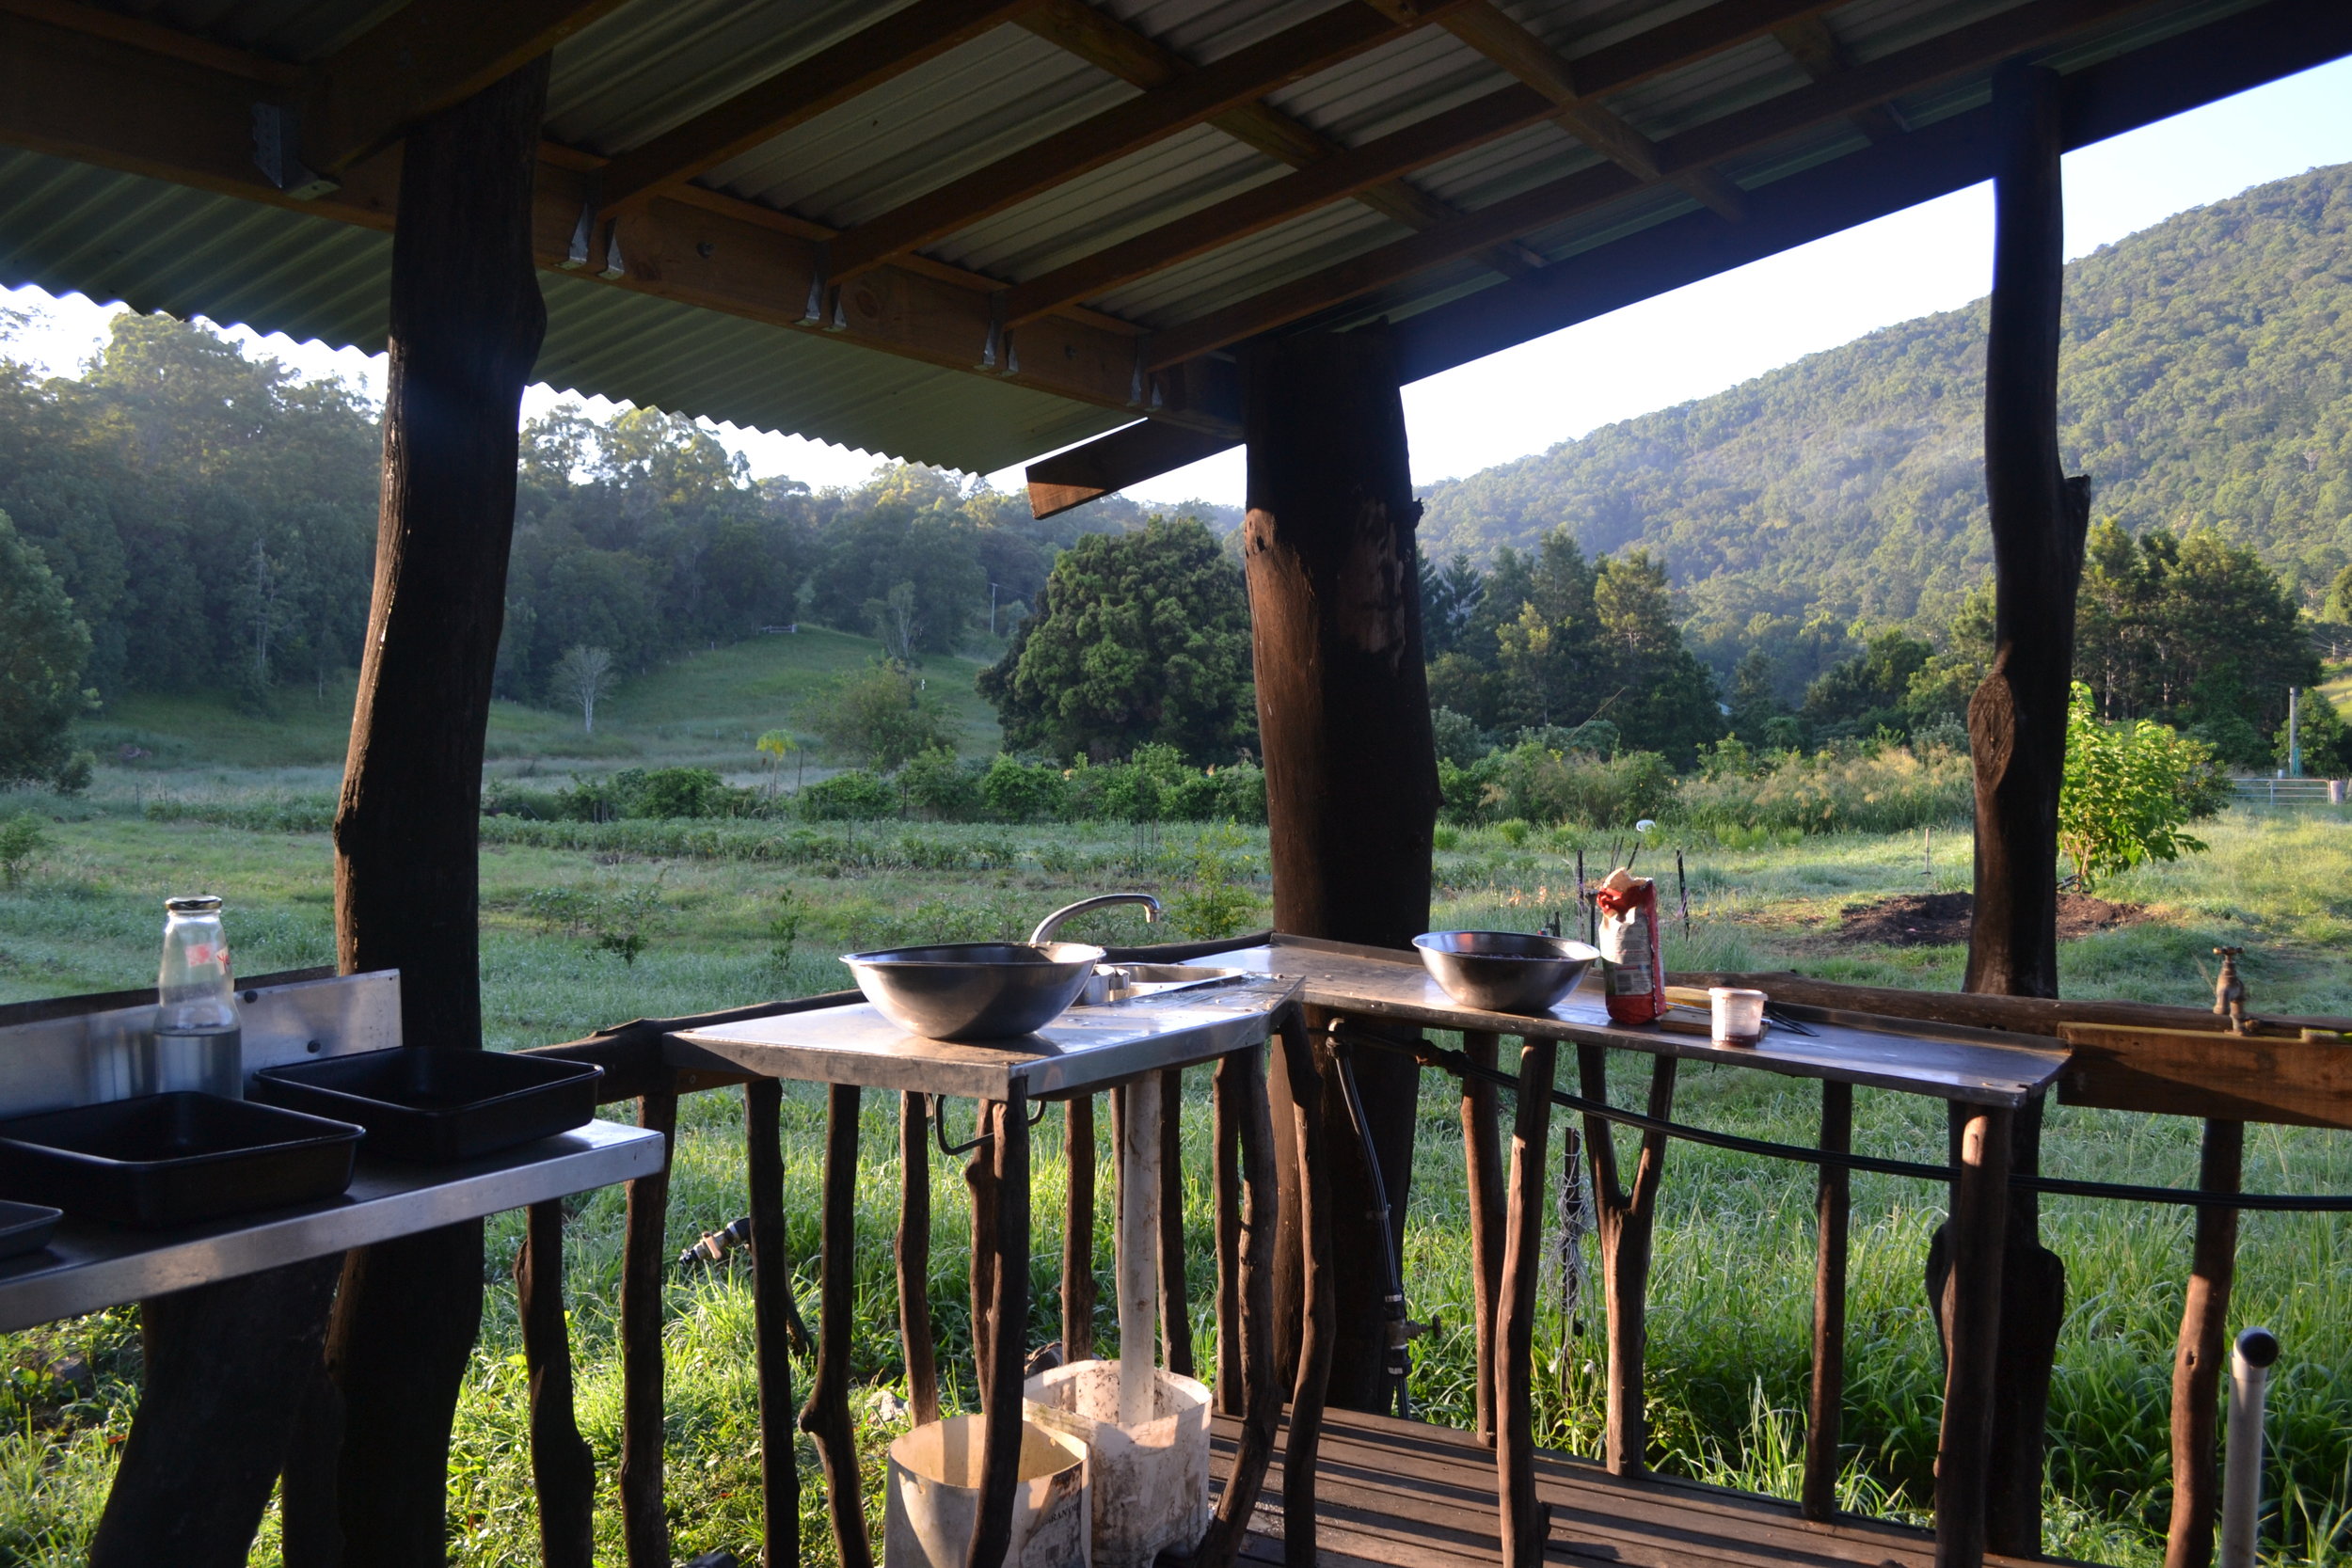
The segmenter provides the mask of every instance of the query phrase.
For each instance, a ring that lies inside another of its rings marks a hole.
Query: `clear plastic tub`
[[[1717,1044],[1753,1048],[1761,1038],[1765,1028],[1764,1010],[1768,996],[1761,990],[1735,988],[1717,987],[1709,989],[1712,1017],[1712,1038]]]

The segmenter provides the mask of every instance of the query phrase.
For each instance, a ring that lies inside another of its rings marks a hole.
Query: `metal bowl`
[[[964,942],[877,951],[843,956],[864,994],[887,1018],[911,1033],[927,1038],[959,1041],[1013,1038],[1033,1033],[1071,1006],[1105,953],[1099,945],[1056,942],[1040,944],[1014,942]]]
[[[1495,1012],[1542,1014],[1574,988],[1584,972],[1600,956],[1593,946],[1570,940],[1529,933],[1485,931],[1439,931],[1412,939],[1426,970],[1453,1000],[1466,1006]]]

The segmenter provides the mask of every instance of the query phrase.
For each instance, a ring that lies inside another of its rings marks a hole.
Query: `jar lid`
[[[222,908],[223,900],[216,895],[197,895],[170,897],[165,900],[167,912],[174,914],[217,913]]]

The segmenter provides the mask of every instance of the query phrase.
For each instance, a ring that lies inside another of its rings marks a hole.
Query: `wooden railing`
[[[1653,1056],[1643,1112],[1610,1104],[1607,1048],[1577,1043],[1575,1091],[1558,1085],[1559,1042],[1531,1038],[1506,1067],[1498,1035],[1467,1034],[1459,1052],[1438,1049],[1394,1022],[1343,1016],[1311,1034],[1295,1006],[1279,1019],[1274,1038],[1295,1091],[1320,1084],[1343,1051],[1405,1051],[1460,1078],[1478,1348],[1478,1428],[1498,1449],[1502,1561],[1515,1567],[1539,1561],[1545,1528],[1534,1492],[1532,1342],[1550,1124],[1555,1108],[1583,1117],[1607,1318],[1606,1468],[1626,1477],[1645,1469],[1644,1352],[1650,1257],[1669,1141],[1681,1138],[1816,1165],[1818,1229],[1807,1431],[1800,1497],[1805,1518],[1835,1520],[1843,1387],[1850,1173],[1856,1168],[1953,1183],[1948,1244],[1955,1257],[2001,1252],[2007,1213],[2019,1193],[2047,1192],[2197,1207],[2197,1243],[2175,1363],[2171,1564],[2207,1561],[2217,1508],[2214,1453],[2217,1387],[2239,1208],[2352,1210],[2352,1199],[2240,1194],[2241,1120],[2208,1120],[2200,1187],[2179,1190],[2046,1179],[2010,1155],[2013,1114],[1963,1107],[1948,1166],[1853,1154],[1851,1086],[1824,1083],[1816,1146],[1780,1145],[1675,1122],[1676,1058]],[[845,1568],[870,1563],[849,1403],[850,1201],[861,1091],[831,1089],[818,1325],[813,1343],[796,1315],[785,1255],[777,1083],[668,1066],[661,1042],[672,1031],[855,1002],[840,992],[690,1018],[643,1020],[537,1053],[601,1064],[608,1101],[634,1101],[640,1125],[672,1131],[679,1095],[735,1087],[744,1094],[767,1563],[799,1561],[799,1504],[789,1353],[814,1354],[817,1372],[796,1425],[815,1437],[830,1483],[832,1533]],[[1214,1105],[1217,1301],[1216,1407],[1243,1423],[1220,1513],[1192,1568],[1223,1568],[1237,1555],[1282,1416],[1272,1345],[1244,1325],[1270,1323],[1275,1227],[1243,1207],[1273,1193],[1273,1137],[1262,1064],[1250,1051],[1219,1063]],[[2285,1052],[2287,1040],[2236,1041],[2209,1013],[2134,1004],[2046,1002],[1879,990],[1778,976],[1677,976],[1695,982],[1762,978],[1788,1001],[2101,1040],[2067,1098],[2135,1110],[2180,1110],[2114,1068],[2122,1039],[2199,1035],[2219,1075],[2243,1078],[2245,1049]],[[531,1430],[544,1560],[553,1568],[590,1568],[595,1476],[574,1419],[562,1295],[560,1204],[533,1208],[516,1275],[530,1378]],[[661,1307],[667,1173],[637,1180],[628,1192],[620,1308],[624,1393],[619,1496],[630,1568],[670,1563],[662,1483]],[[1327,1172],[1322,1118],[1296,1109],[1281,1130],[1297,1154],[1307,1277],[1280,1498],[1287,1561],[1313,1563],[1315,1459],[1333,1331]],[[1068,1197],[1060,1301],[1066,1354],[1089,1354],[1093,1308],[1094,1115],[1090,1098],[1067,1101]],[[930,1108],[912,1094],[901,1106],[898,1279],[902,1303],[927,1302]],[[1940,1460],[1939,1495],[1985,1498],[1988,1478],[1963,1473],[1994,1419],[1995,1342],[1987,1332],[1947,1352],[1981,1375],[1956,1380],[1945,1433],[1970,1438]],[[1018,1106],[991,1110],[994,1156],[976,1163],[976,1224],[1026,1224],[1026,1132]],[[2286,1111],[2261,1100],[2205,1099],[2226,1117],[2352,1125],[2352,1084],[2328,1079]],[[1026,1347],[992,1313],[988,1280],[975,1279],[975,1336],[986,1384],[1015,1388]],[[936,1356],[927,1310],[900,1311],[903,1351],[916,1419],[937,1416]],[[1168,1201],[1164,1277],[1181,1282],[1181,1205]],[[1121,954],[1168,960],[1256,942],[1250,939]],[[1983,1520],[1970,1519],[1951,1561],[1981,1560]],[[1612,1127],[1640,1132],[1631,1172],[1619,1166]],[[1515,1098],[1507,1177],[1499,1125],[1502,1087]],[[1946,1302],[1946,1323],[1998,1323],[1991,1303],[1956,1315]],[[1179,1097],[1168,1094],[1162,1137],[1172,1138]],[[2344,1021],[2296,1019],[2273,1024],[2352,1027]],[[1997,1282],[1999,1269],[1975,1268],[1961,1276]],[[1243,1410],[1244,1386],[1271,1392]]]

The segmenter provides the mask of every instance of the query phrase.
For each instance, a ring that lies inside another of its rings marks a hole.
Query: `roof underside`
[[[1232,444],[1238,417],[1231,356],[1259,337],[1389,318],[1408,375],[1421,375],[1981,177],[1980,127],[1994,65],[2028,54],[2087,89],[2069,116],[2075,144],[2352,50],[2351,8],[2313,0],[1471,0],[1409,5],[1352,0],[582,0],[554,47],[540,192],[549,327],[537,376],[559,387],[970,470],[991,470],[1153,416],[1111,442],[1158,441],[1109,479]],[[343,190],[310,203],[287,199],[234,157],[143,145],[118,120],[1,104],[0,279],[374,351],[383,345],[390,248],[380,150],[336,168]],[[199,119],[316,91],[389,26],[451,0],[0,0],[16,48],[89,49],[118,75],[168,56]],[[575,209],[612,224],[574,271],[560,251]],[[512,0],[519,11],[557,12],[562,0]],[[911,63],[875,65],[898,38]]]

